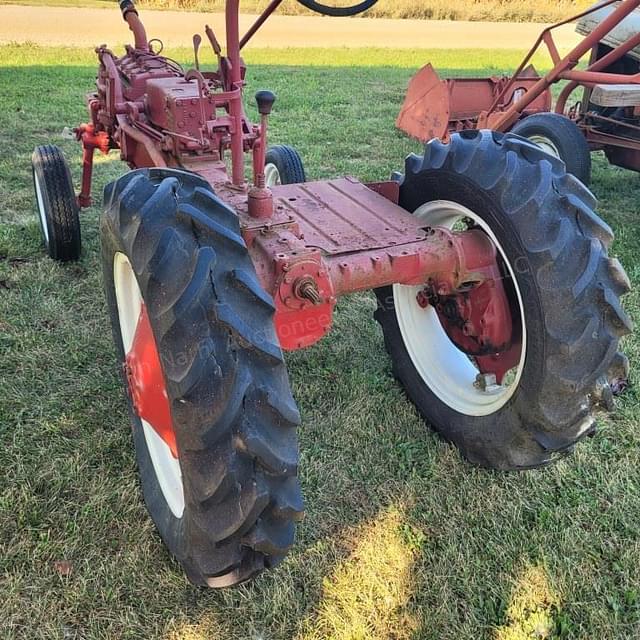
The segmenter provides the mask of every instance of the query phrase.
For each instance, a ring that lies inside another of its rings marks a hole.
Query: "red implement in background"
[[[640,171],[640,106],[636,103],[618,105],[626,110],[624,117],[611,118],[591,107],[590,98],[595,88],[619,86],[621,95],[640,83],[640,66],[636,65],[632,73],[620,73],[618,67],[621,60],[640,45],[640,33],[631,29],[616,47],[602,47],[601,42],[640,6],[640,0],[607,0],[575,16],[545,29],[514,74],[510,76],[477,79],[461,78],[441,80],[431,65],[424,66],[411,81],[404,104],[397,121],[397,127],[421,141],[438,138],[446,142],[451,132],[486,128],[503,132],[509,132],[517,122],[530,115],[553,111],[571,118],[582,130],[592,150],[604,149],[612,163]],[[612,7],[574,49],[563,57],[554,40],[553,31],[559,27],[587,17]],[[541,78],[530,62],[544,44],[554,67]],[[567,81],[553,109],[550,88],[559,81]],[[568,98],[578,88],[584,89],[584,98],[574,107],[567,109]],[[591,58],[585,70],[576,69],[581,59],[591,51]]]
[[[522,71],[514,84],[505,91],[510,78],[498,77],[475,79],[462,78],[442,80],[429,63],[420,70],[410,83],[405,101],[397,121],[396,126],[418,140],[425,142],[435,138],[447,141],[450,133],[476,128],[480,113],[489,111],[499,97],[496,108],[500,111],[505,110],[533,87],[541,79],[532,65]],[[551,110],[552,101],[551,93],[547,89],[522,111],[524,116]]]

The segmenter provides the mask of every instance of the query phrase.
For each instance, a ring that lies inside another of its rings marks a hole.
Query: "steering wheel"
[[[347,7],[333,7],[318,3],[313,0],[298,0],[298,2],[307,8],[315,12],[325,15],[337,17],[346,17],[356,15],[369,9],[375,5],[379,0],[366,0],[355,5]]]

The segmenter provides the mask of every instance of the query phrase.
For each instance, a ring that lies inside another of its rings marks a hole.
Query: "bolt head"
[[[421,290],[417,295],[416,299],[419,306],[424,309],[428,307],[430,304],[428,296],[424,290]]]
[[[470,336],[475,334],[473,333],[475,333],[473,324],[469,322],[466,322],[463,327],[462,331],[465,336]]]

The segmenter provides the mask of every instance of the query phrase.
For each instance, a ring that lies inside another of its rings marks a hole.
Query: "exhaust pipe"
[[[127,23],[134,36],[134,45],[136,49],[144,51],[150,51],[145,28],[140,18],[134,3],[133,0],[120,0],[120,8],[124,19]]]

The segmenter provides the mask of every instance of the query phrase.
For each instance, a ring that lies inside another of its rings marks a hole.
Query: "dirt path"
[[[542,28],[541,24],[522,24],[405,20],[327,18],[274,16],[258,34],[252,44],[259,47],[365,47],[374,46],[398,48],[481,48],[522,49],[533,43]],[[100,41],[114,46],[129,40],[127,30],[114,3],[114,10],[0,5],[0,43],[29,41],[48,45],[95,46]],[[223,35],[223,16],[219,14],[145,11],[143,15],[150,36],[161,36],[167,46],[187,45],[196,31],[203,31],[204,24],[208,22]],[[578,40],[570,26],[559,30],[559,43],[562,49],[569,48]],[[253,22],[254,16],[244,15],[240,21],[245,30]]]

